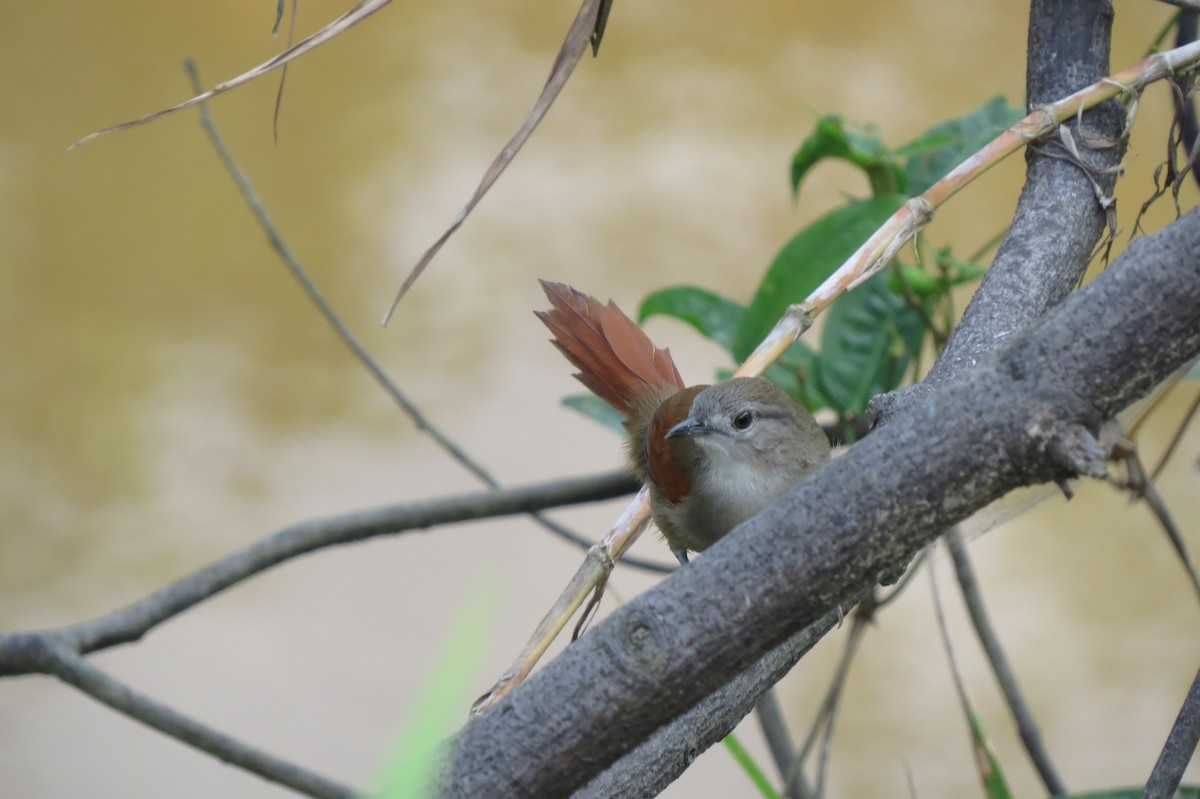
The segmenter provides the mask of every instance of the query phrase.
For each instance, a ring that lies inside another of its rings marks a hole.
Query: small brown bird
[[[590,390],[624,415],[629,459],[636,476],[649,486],[652,516],[680,563],[687,563],[687,550],[701,551],[782,495],[831,456],[828,441],[814,418],[774,384],[762,378],[736,378],[723,383],[686,387],[667,350],[658,350],[640,328],[612,302],[606,304],[565,284],[541,281],[553,308],[535,314],[554,334],[553,342],[580,372],[575,376]]]

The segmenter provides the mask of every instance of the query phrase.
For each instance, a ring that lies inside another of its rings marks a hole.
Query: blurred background
[[[617,437],[558,404],[579,387],[530,311],[545,305],[535,277],[566,281],[635,311],[641,296],[670,284],[696,283],[744,302],[783,241],[866,184],[852,169],[822,164],[793,204],[786,179],[792,152],[823,112],[871,123],[894,146],[999,94],[1023,102],[1026,9],[988,2],[694,3],[616,3],[599,59],[586,57],[534,138],[382,330],[377,323],[408,268],[452,219],[538,94],[576,5],[397,3],[292,66],[275,143],[271,124],[277,75],[215,100],[215,119],[287,240],[341,315],[420,407],[508,484],[609,470],[622,462]],[[275,3],[148,4],[122,1],[6,4],[0,18],[0,488],[0,624],[7,631],[71,623],[104,614],[285,525],[318,515],[481,488],[406,420],[341,346],[278,262],[190,112],[65,151],[70,143],[95,129],[177,103],[191,94],[181,59],[194,56],[207,86],[246,70],[284,47],[270,36]],[[133,645],[95,655],[94,663],[148,694],[248,742],[355,786],[375,786],[388,749],[436,668],[444,636],[471,584],[486,584],[496,615],[461,710],[498,677],[581,560],[581,553],[520,518],[373,541],[292,562],[203,604]],[[987,600],[1060,772],[1072,790],[1136,784],[1148,775],[1200,659],[1200,608],[1150,513],[1107,486],[1084,485],[1070,505],[1058,498],[971,544]],[[894,796],[914,788],[923,797],[971,796],[979,787],[923,578],[870,631],[848,684],[831,764],[831,796]],[[11,797],[283,797],[291,794],[176,743],[45,677],[0,681],[0,782]],[[943,555],[936,562],[966,679],[1018,796],[1042,793],[967,625]],[[955,198],[927,232],[964,255],[992,238],[1010,219],[1023,173],[1015,157]],[[1167,89],[1154,86],[1144,98],[1118,198],[1126,232],[1166,148]],[[807,728],[846,631],[834,632],[780,688],[788,719]],[[723,747],[715,746],[664,794],[670,797],[752,796],[754,790]],[[1200,435],[1193,427],[1159,486],[1198,552],[1196,464]],[[1150,3],[1117,3],[1113,69],[1137,62],[1173,10]],[[695,383],[727,364],[721,352],[678,323],[652,319],[650,332]],[[1170,395],[1139,441],[1154,464],[1197,389],[1193,383]],[[622,506],[613,503],[556,514],[598,538]],[[349,4],[306,0],[296,30],[304,36],[345,11]],[[624,568],[612,584],[627,599],[658,579]],[[658,536],[646,536],[636,553],[668,561]],[[740,728],[753,754],[765,756],[756,724]],[[1154,225],[1172,217],[1162,202]]]

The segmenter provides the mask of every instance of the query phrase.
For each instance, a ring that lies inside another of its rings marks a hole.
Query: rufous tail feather
[[[565,284],[542,280],[541,284],[552,306],[551,310],[534,312],[554,335],[553,342],[579,371],[575,376],[591,391],[628,417],[634,416],[639,402],[650,392],[659,398],[685,386],[668,350],[657,348],[635,322],[627,316],[611,301],[606,305],[595,298]]]

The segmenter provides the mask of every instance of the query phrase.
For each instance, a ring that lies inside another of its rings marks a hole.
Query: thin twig
[[[935,323],[921,299],[917,296],[905,278],[898,262],[892,262],[891,267],[896,280],[900,287],[903,298],[907,306],[916,313],[930,334],[936,351],[940,351],[944,346],[948,337]]]
[[[1186,430],[1200,408],[1200,393],[1198,393],[1163,454],[1159,462],[1151,473],[1150,477],[1156,481],[1181,441]]]
[[[755,708],[760,727],[782,780],[792,773],[796,756],[793,743],[778,701],[777,687],[772,687],[761,696]],[[806,799],[811,795],[801,771],[795,785],[785,782],[782,793],[790,799]]]
[[[1183,9],[1193,11],[1200,11],[1200,0],[1160,0],[1165,3]]]
[[[281,108],[289,66],[286,62],[281,70],[275,101],[272,123],[272,131],[275,144],[278,145],[278,131]],[[292,12],[290,17],[287,40],[287,49],[292,49],[294,41],[295,26],[298,9],[298,0],[292,0]],[[198,92],[200,84],[197,79],[192,85]],[[277,32],[279,21],[278,19],[273,34]],[[282,13],[282,3],[279,11]]]
[[[810,795],[821,796],[823,788],[823,761],[820,766],[814,794],[803,787],[803,766],[819,736],[824,733],[826,740],[831,733],[833,719],[846,678],[867,624],[867,617],[855,613],[852,619],[844,650],[833,679],[803,744],[793,760],[791,771],[786,776],[784,781],[785,791],[799,790],[806,791],[800,795]]]
[[[1158,521],[1186,572],[1195,593],[1200,599],[1200,577],[1182,534],[1152,478],[1146,474],[1138,454],[1136,451],[1129,453],[1126,459],[1130,475],[1130,489],[1144,500]]]
[[[305,795],[322,799],[351,799],[361,795],[358,791],[269,754],[198,722],[138,692],[92,666],[76,653],[63,645],[48,649],[48,672],[114,710],[142,722],[150,727],[232,765]]]
[[[330,546],[358,542],[377,536],[459,522],[519,514],[550,507],[594,501],[628,494],[637,485],[625,472],[614,472],[593,477],[577,478],[552,483],[387,506],[297,523],[207,566],[133,604],[96,619],[56,631],[0,635],[0,676],[41,672],[38,643],[46,635],[62,636],[80,654],[138,640],[154,627],[226,589],[287,560]]]
[[[821,796],[824,789],[824,775],[832,733],[833,718],[843,686],[858,646],[867,627],[881,609],[895,600],[906,588],[924,560],[923,550],[909,565],[903,575],[888,592],[872,591],[857,607],[852,617],[846,646],[830,686],[806,737],[805,742],[798,752],[788,760],[789,765],[784,774],[784,791],[791,797],[802,799],[812,796]],[[804,764],[819,735],[824,732],[818,770],[818,783],[815,789],[809,787],[803,773]]]
[[[1048,793],[1052,796],[1066,795],[1067,791],[1042,744],[1040,730],[1021,692],[1015,676],[989,618],[961,531],[956,526],[943,536],[952,558],[959,586],[972,623],[1015,721],[1023,744]]]
[[[995,758],[968,692],[953,646],[938,587],[936,571],[932,566],[927,571],[937,625],[950,670],[957,697],[970,733],[975,765],[985,792],[990,796],[997,787],[1005,789],[1004,795],[1009,795],[1002,776],[995,768]],[[931,550],[937,543],[932,541],[926,548]]]
[[[1184,772],[1200,744],[1200,671],[1198,671],[1160,755],[1145,786],[1141,799],[1169,799],[1175,795]]]
[[[381,387],[413,422],[417,429],[425,432],[453,459],[482,482],[495,490],[503,488],[503,484],[444,433],[405,395],[398,385],[377,363],[343,322],[327,301],[293,253],[279,232],[248,178],[236,163],[217,129],[206,102],[200,102],[199,107],[201,123],[213,147],[271,245],[285,266],[338,337]],[[532,517],[544,527],[564,539],[586,550],[594,543],[539,514]],[[627,565],[658,573],[669,573],[674,568],[636,558],[624,558]],[[195,90],[199,91],[201,85],[195,61],[187,59],[184,63]]]
[[[381,323],[385,327],[395,312],[400,301],[447,241],[458,229],[523,147],[547,113],[574,70],[590,40],[594,48],[598,48],[608,13],[606,6],[611,4],[611,0],[582,0],[580,8],[556,56],[549,76],[540,94],[519,128],[500,151],[486,170],[474,192],[447,229],[441,235],[421,256],[401,285]]]

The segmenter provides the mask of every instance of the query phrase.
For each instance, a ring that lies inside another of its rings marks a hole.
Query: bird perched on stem
[[[649,486],[652,517],[678,559],[686,564],[688,551],[702,551],[734,527],[758,513],[828,459],[831,451],[824,433],[810,414],[775,384],[761,378],[737,378],[713,385],[685,386],[668,351],[656,348],[643,331],[612,302],[606,304],[565,284],[540,281],[553,308],[535,314],[554,333],[553,342],[579,371],[575,376],[594,393],[624,415],[629,460],[636,476]]]

